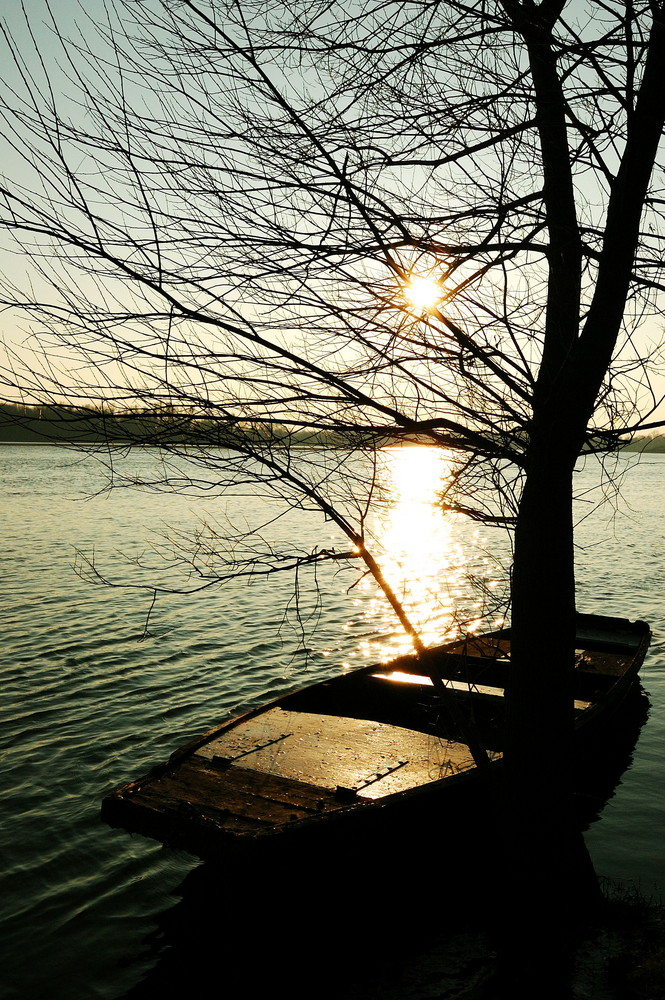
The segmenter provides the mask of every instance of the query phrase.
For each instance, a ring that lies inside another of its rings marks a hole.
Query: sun
[[[439,282],[431,278],[419,276],[411,276],[405,284],[403,289],[403,293],[410,306],[421,311],[429,311],[436,308],[442,296],[442,290]]]

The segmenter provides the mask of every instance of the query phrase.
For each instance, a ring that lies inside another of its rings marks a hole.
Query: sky
[[[39,109],[54,99],[65,112],[86,121],[91,111],[83,104],[77,105],[63,95],[72,93],[73,71],[52,29],[40,23],[47,6],[41,0],[31,0],[26,6],[32,24],[29,31],[14,5],[5,3],[0,9],[4,19],[10,27],[19,49],[26,53],[24,65],[7,70],[5,81],[5,95],[13,88],[21,95],[21,76],[24,84],[28,78],[36,105],[17,104],[21,113],[34,121]],[[13,130],[11,121],[6,118],[4,130],[5,140],[2,159],[10,190],[16,191],[22,183],[36,189],[43,188],[66,220],[72,217],[70,209],[63,209],[59,199],[70,197],[76,203],[78,196],[74,181],[65,177],[49,188],[53,180],[53,167],[45,162],[43,177],[32,174],[21,161],[22,144],[20,135]],[[62,148],[69,156],[69,163],[87,183],[96,186],[100,209],[110,225],[120,214],[121,192],[110,187],[104,159],[99,151],[79,148],[77,153],[65,143]],[[6,281],[15,281],[25,294],[33,294],[38,301],[47,294],[43,277],[39,272],[43,265],[47,270],[52,261],[42,243],[39,253],[46,252],[47,258],[32,259],[13,242],[10,234],[1,241],[0,260]],[[76,36],[76,22],[81,23],[86,34],[90,32],[90,20],[105,9],[103,2],[88,3],[80,9],[62,0],[56,0],[50,5],[64,33]],[[71,357],[52,345],[49,357],[31,364],[48,374],[48,365],[61,379],[89,365],[85,352]],[[66,260],[59,292],[74,306],[78,290],[95,298],[92,278],[77,276]],[[1,334],[6,344],[17,350],[26,326],[10,308],[3,315]],[[663,340],[660,319],[649,318],[636,329],[635,338],[641,344],[659,345]],[[95,362],[100,368],[100,385],[113,385],[117,380],[111,359],[100,367],[98,357]],[[122,282],[105,282],[102,298],[113,308],[113,296],[123,296]],[[250,319],[273,321],[271,315],[255,308]],[[665,391],[665,380],[660,373],[654,380],[656,395]],[[660,405],[651,419],[665,418],[665,406]],[[142,183],[150,184],[149,168]],[[43,315],[36,327],[44,329]],[[101,163],[101,170],[96,178],[93,173]],[[16,107],[16,95],[8,94]],[[241,307],[237,296],[232,303]],[[5,302],[12,293],[6,290]],[[114,193],[119,200],[113,205]],[[43,70],[48,65],[48,76]]]

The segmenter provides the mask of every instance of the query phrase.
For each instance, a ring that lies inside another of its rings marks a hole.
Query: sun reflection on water
[[[441,450],[423,446],[383,448],[379,454],[378,478],[382,499],[376,508],[371,529],[383,571],[426,644],[444,641],[457,635],[459,614],[464,615],[466,631],[472,631],[480,625],[481,602],[472,591],[468,576],[468,548],[483,545],[478,526],[471,527],[467,519],[443,509],[440,498],[453,474],[453,457]],[[374,582],[365,577],[356,606],[364,610],[363,619],[372,624],[371,635],[358,643],[358,654],[364,658],[387,659],[412,650],[411,640],[401,629],[382,595],[378,594]]]

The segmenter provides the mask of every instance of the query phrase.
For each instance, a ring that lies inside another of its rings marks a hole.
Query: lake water
[[[160,595],[145,627],[153,597],[146,590],[93,586],[74,572],[75,550],[84,551],[111,582],[147,583],[154,578],[161,529],[174,538],[195,528],[202,514],[211,523],[227,515],[246,523],[269,523],[275,509],[255,495],[236,495],[224,506],[204,489],[194,498],[135,489],[103,492],[105,469],[86,453],[51,446],[0,447],[0,504],[3,538],[0,740],[2,746],[0,847],[2,860],[0,995],[27,998],[114,998],[126,995],[160,958],[153,939],[177,901],[183,879],[199,865],[193,858],[101,825],[98,816],[101,797],[119,782],[138,776],[191,737],[242,709],[323,675],[389,656],[408,646],[371,585],[352,568],[318,569],[318,592],[301,574],[296,602],[292,574],[243,582],[189,596]],[[665,456],[618,458],[623,496],[584,518],[590,504],[580,503],[578,570],[580,610],[646,619],[655,635],[641,678],[652,706],[629,767],[587,840],[599,874],[640,883],[643,891],[662,897],[665,887],[663,765],[665,757],[665,550],[663,539]],[[428,640],[451,632],[455,615],[473,621],[488,603],[471,588],[466,571],[491,578],[490,592],[501,593],[492,557],[509,558],[505,538],[436,511],[432,503],[443,470],[428,449],[397,449],[386,457],[382,474],[392,478],[395,496],[374,526],[389,552],[391,580],[415,580],[407,601]],[[268,539],[297,539],[305,547],[348,547],[311,513],[297,512],[263,529]],[[160,454],[136,450],[112,456],[120,471],[159,478]],[[580,494],[598,483],[598,466],[592,461],[576,477]],[[172,562],[161,579],[176,585],[185,579]]]

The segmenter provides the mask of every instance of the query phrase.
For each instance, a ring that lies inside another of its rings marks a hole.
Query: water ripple
[[[88,544],[110,571],[127,572],[118,547],[131,554],[145,548],[148,526],[171,521],[184,530],[195,524],[200,504],[134,490],[77,504],[71,497],[97,489],[99,472],[93,462],[57,448],[0,449],[0,474],[5,485],[0,507],[4,525],[3,642],[0,660],[2,757],[0,849],[4,864],[2,938],[5,996],[49,1000],[111,1000],[129,989],[156,958],[150,942],[156,915],[175,905],[175,889],[197,862],[181,854],[107,828],[99,822],[99,800],[117,783],[139,775],[189,739],[235,713],[340,669],[343,663],[359,664],[398,648],[404,640],[370,589],[357,588],[347,596],[349,580],[322,573],[323,610],[313,610],[305,635],[285,624],[284,609],[293,598],[292,581],[262,582],[188,600],[160,598],[148,624],[152,635],[140,641],[152,597],[132,590],[93,588],[72,572],[74,545]],[[581,609],[665,621],[659,582],[665,574],[661,537],[664,460],[639,469],[625,484],[632,519],[587,519],[580,530],[579,591]],[[665,882],[660,836],[664,807],[653,786],[665,755],[665,629],[662,625],[643,673],[653,710],[631,768],[602,819],[588,835],[600,872]],[[320,545],[322,527],[306,515],[298,523],[304,541]],[[439,607],[431,610],[435,627],[446,628],[447,598],[439,593]],[[146,451],[127,460],[148,465],[156,459]],[[407,504],[402,511],[407,526],[412,518]]]

